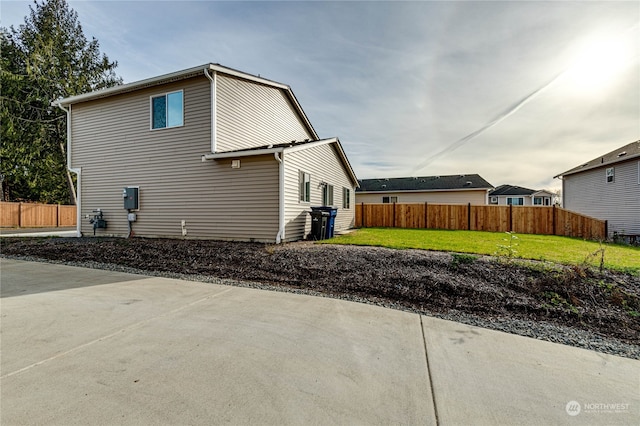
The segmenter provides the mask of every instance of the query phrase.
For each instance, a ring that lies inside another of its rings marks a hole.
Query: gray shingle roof
[[[640,140],[638,140],[594,159],[555,176],[555,178],[562,176],[576,173],[600,167],[602,167],[628,160],[633,158],[640,157]]]
[[[522,187],[510,185],[500,185],[493,191],[489,192],[489,196],[502,196],[523,195],[530,195],[538,191]]]
[[[469,174],[467,175],[433,176],[423,177],[384,178],[372,179],[365,179],[359,180],[360,186],[356,192],[385,192],[408,191],[427,191],[450,190],[491,189],[493,186],[477,174]]]

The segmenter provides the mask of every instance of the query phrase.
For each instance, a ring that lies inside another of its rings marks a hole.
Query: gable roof
[[[601,167],[609,166],[620,162],[635,158],[640,158],[640,140],[638,140],[594,159],[555,176],[554,178],[573,174]]]
[[[285,143],[248,148],[231,151],[227,151],[216,153],[206,154],[202,156],[202,161],[246,157],[279,153],[285,154],[327,144],[333,144],[344,167],[356,188],[358,187],[359,181],[344,151],[338,138],[336,137],[327,139],[317,140],[293,141]]]
[[[471,174],[467,175],[458,175],[440,176],[418,177],[388,178],[370,179],[359,180],[360,186],[357,190],[359,192],[390,192],[413,191],[435,191],[458,190],[469,190],[490,189],[494,187],[477,174]]]
[[[538,191],[531,189],[526,188],[512,185],[508,185],[504,184],[506,185],[501,185],[494,189],[493,191],[489,192],[489,196],[503,196],[524,195],[531,195]]]
[[[52,105],[56,106],[67,107],[74,104],[99,99],[143,89],[199,76],[203,76],[212,72],[224,74],[267,86],[283,90],[314,139],[319,139],[318,135],[301,107],[290,86],[267,79],[213,63],[209,63],[203,65],[151,78],[108,88],[53,101]]]

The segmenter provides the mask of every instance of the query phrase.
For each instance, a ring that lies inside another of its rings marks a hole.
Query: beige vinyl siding
[[[228,76],[218,74],[216,87],[217,105],[217,135],[216,152],[222,152],[274,144],[286,143],[295,140],[314,139],[303,123],[282,89],[274,88]]]
[[[148,89],[74,105],[72,109],[72,167],[82,168],[81,207],[82,233],[92,236],[93,230],[85,216],[93,214],[92,210],[101,208],[109,227],[105,230],[97,230],[97,235],[126,235],[128,231],[127,213],[123,206],[122,189],[126,186],[140,186],[140,208],[133,226],[134,235],[160,237],[182,237],[181,221],[185,219],[188,238],[200,238],[274,241],[278,227],[278,163],[270,156],[242,159],[241,169],[231,169],[231,160],[201,162],[201,155],[210,152],[211,136],[210,82],[203,76]],[[184,126],[150,131],[150,96],[184,89]]]
[[[382,203],[382,198],[387,196],[394,197],[398,197],[398,203],[423,203],[425,202],[447,204],[462,204],[483,205],[487,204],[487,190],[481,190],[438,191],[424,192],[419,191],[413,192],[356,192],[355,202],[359,203]]]
[[[564,208],[593,217],[604,220],[608,220],[608,228],[611,236],[614,232],[629,234],[640,234],[640,201],[639,168],[637,159],[570,175],[563,177],[563,190]],[[614,182],[607,184],[605,170],[610,167],[614,167]]]
[[[286,226],[285,237],[289,241],[303,238],[310,232],[311,226],[309,211],[312,206],[322,206],[322,189],[321,182],[325,182],[334,186],[334,207],[338,208],[334,230],[339,231],[353,227],[355,219],[354,194],[354,187],[335,149],[333,144],[326,144],[290,153],[285,154],[285,221]],[[310,202],[300,202],[299,197],[299,171],[308,172],[311,176],[311,187]],[[343,208],[343,187],[351,189],[351,203],[348,209]]]

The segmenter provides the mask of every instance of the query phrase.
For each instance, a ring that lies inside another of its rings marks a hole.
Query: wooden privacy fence
[[[512,206],[433,204],[429,203],[419,204],[361,204],[356,204],[355,221],[356,227],[384,227],[487,231],[492,232],[513,232],[525,234],[557,235],[597,240],[604,240],[607,236],[607,222],[589,217],[554,206]]]
[[[25,228],[34,227],[59,227],[76,226],[76,206],[47,204],[0,202],[0,227],[21,227]]]

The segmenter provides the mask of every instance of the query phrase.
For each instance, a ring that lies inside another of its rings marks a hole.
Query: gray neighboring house
[[[308,212],[313,205],[337,206],[336,231],[353,227],[356,177],[338,138],[320,139],[308,119],[289,86],[215,64],[200,66],[145,80],[59,100],[53,103],[67,112],[68,136],[68,166],[78,177],[78,235],[93,235],[94,229],[89,219],[100,209],[107,226],[96,230],[96,235],[168,237],[274,242],[303,239],[310,231],[311,221]],[[138,206],[124,206],[133,200],[137,192]]]
[[[614,150],[555,176],[562,179],[563,208],[603,220],[608,220],[609,238],[615,233],[625,235],[640,235],[640,140]]]
[[[513,185],[500,185],[489,193],[489,205],[512,205],[535,206],[549,206],[553,205],[553,193],[543,190],[535,190]]]
[[[422,203],[427,202],[445,204],[462,204],[485,205],[488,201],[487,194],[493,187],[490,183],[477,174],[470,174],[466,175],[458,175],[415,177],[391,178],[365,179],[359,181],[359,186],[356,190],[356,203]]]

